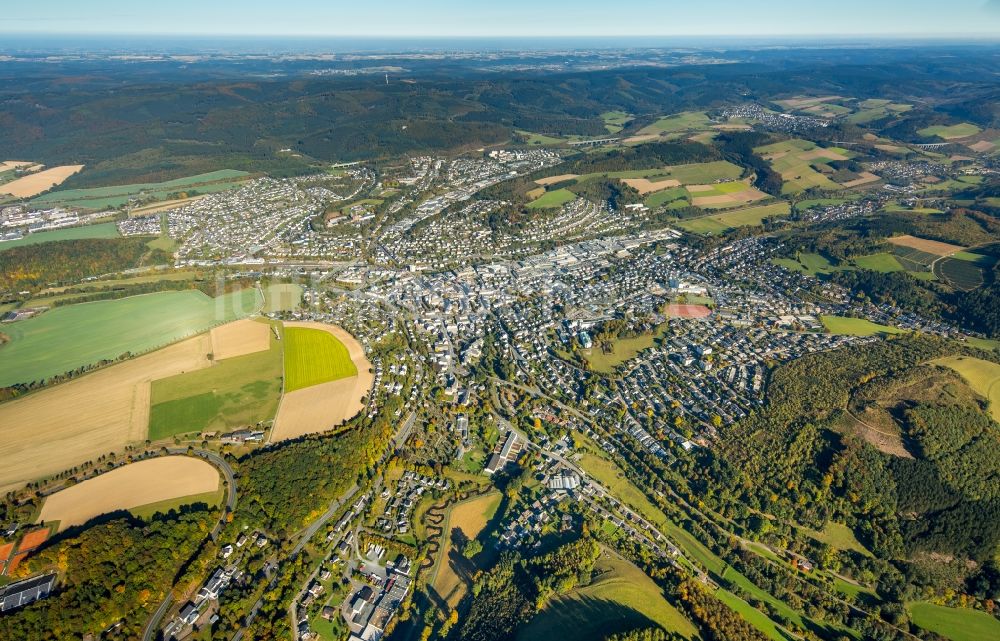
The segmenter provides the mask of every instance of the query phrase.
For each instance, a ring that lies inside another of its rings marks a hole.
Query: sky
[[[946,36],[974,35],[1000,38],[1000,0],[767,0],[477,0],[159,0],[47,0],[39,2],[6,2],[0,14],[0,33],[83,34],[134,34],[307,36],[488,37],[676,35],[697,36],[861,36],[869,35]]]

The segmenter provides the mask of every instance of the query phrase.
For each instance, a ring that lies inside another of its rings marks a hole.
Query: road
[[[233,470],[225,459],[213,452],[205,450],[196,449],[192,451],[194,455],[205,459],[215,466],[225,477],[228,492],[226,502],[226,508],[222,513],[218,522],[210,533],[212,539],[216,541],[226,522],[226,516],[235,509],[237,497],[237,486]],[[157,609],[147,623],[143,635],[143,641],[154,641],[163,618],[169,610],[173,602],[172,585],[164,600]],[[167,455],[188,455],[188,448],[167,448]]]
[[[335,513],[357,493],[360,488],[356,484],[338,498],[334,500],[325,512],[311,524],[300,532],[298,541],[287,558],[294,558],[299,554],[311,538]],[[262,605],[264,595],[275,586],[281,573],[275,572],[264,591],[251,608],[244,621],[243,625],[234,635],[231,641],[241,641],[245,631],[252,623]]]

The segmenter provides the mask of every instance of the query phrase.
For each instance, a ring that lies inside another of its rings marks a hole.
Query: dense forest
[[[27,288],[36,288],[55,283],[78,281],[82,278],[115,272],[135,267],[151,252],[146,245],[149,239],[140,237],[67,240],[15,247],[0,252],[0,291],[16,291]]]
[[[40,641],[61,641],[80,638],[85,632],[97,636],[112,625],[120,623],[119,634],[124,638],[138,638],[148,617],[163,598],[164,587],[171,585],[181,565],[195,550],[203,536],[210,513],[205,511],[159,516],[147,523],[126,518],[116,518],[88,528],[77,535],[59,540],[31,558],[17,570],[25,575],[51,569],[60,571],[60,581],[54,596],[0,617],[0,638]]]

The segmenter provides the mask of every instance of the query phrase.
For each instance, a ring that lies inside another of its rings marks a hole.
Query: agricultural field
[[[894,103],[889,100],[883,99],[868,99],[857,104],[858,110],[846,118],[849,123],[862,125],[870,123],[880,119],[910,111],[913,107],[912,105],[903,103]]]
[[[821,320],[828,332],[832,334],[843,335],[860,336],[864,337],[877,335],[902,333],[902,330],[893,327],[877,324],[865,319],[834,316],[822,316]]]
[[[71,176],[82,170],[85,165],[68,165],[47,169],[23,176],[12,181],[0,185],[0,195],[8,195],[18,198],[30,198],[47,191],[64,182]]]
[[[938,256],[948,256],[965,250],[964,247],[943,242],[906,235],[892,237],[888,239],[889,243],[898,247],[903,247]]]
[[[608,549],[604,549],[595,564],[592,582],[552,599],[517,635],[517,641],[548,641],[565,637],[567,630],[574,630],[573,638],[582,641],[600,641],[613,634],[655,624],[686,639],[698,639],[697,629],[683,614],[664,598],[662,590],[637,567]]]
[[[678,222],[677,226],[690,232],[703,235],[712,235],[724,232],[737,227],[759,225],[767,218],[778,216],[787,216],[790,212],[790,205],[785,202],[736,210],[704,217],[686,219]]]
[[[213,350],[217,349],[219,338],[215,335],[221,330],[231,335],[230,327],[239,331],[254,344],[258,343],[260,330],[263,330],[263,348],[239,353],[233,350],[228,358],[220,359],[216,353],[211,367],[152,381],[149,415],[149,440],[155,441],[183,434],[225,430],[270,421],[276,414],[282,391],[282,344],[272,333],[270,323],[262,320],[244,320],[215,329],[212,333]],[[232,342],[239,342],[237,336]]]
[[[262,301],[257,289],[248,289],[222,296],[214,299],[197,290],[155,293],[115,300],[92,302],[55,308],[36,317],[3,326],[10,339],[0,350],[5,365],[0,374],[0,385],[7,386],[23,382],[38,381],[104,360],[114,360],[127,353],[142,354],[204,331],[215,325],[251,315],[259,311]]]
[[[771,164],[772,169],[781,174],[784,181],[783,193],[795,194],[814,188],[833,191],[845,187],[833,181],[822,173],[816,170],[814,166],[827,164],[828,162],[848,160],[850,154],[847,150],[839,148],[822,148],[809,141],[794,139],[756,148],[755,152]]]
[[[273,284],[264,288],[264,307],[262,311],[265,313],[273,313],[285,311],[294,311],[301,303],[304,290],[301,285],[293,284]]]
[[[469,540],[476,539],[495,515],[504,496],[496,491],[455,505],[451,510],[448,516],[436,573],[433,582],[433,588],[441,599],[448,603],[450,607],[456,607],[471,587],[459,574],[468,576],[483,568],[465,557],[458,551],[454,549],[453,540],[457,535]]]
[[[357,375],[357,368],[351,360],[347,347],[332,333],[318,329],[289,326],[285,331],[285,367],[286,379],[285,390],[289,392],[340,379]]]
[[[797,258],[775,258],[771,262],[790,270],[797,271],[814,276],[827,275],[843,270],[843,266],[835,265],[824,256],[817,253],[800,253]]]
[[[232,170],[217,171],[159,183],[144,183],[83,189],[72,189],[52,192],[33,200],[32,204],[38,206],[50,206],[59,205],[98,210],[122,207],[128,203],[130,199],[140,198],[144,200],[170,200],[172,194],[195,192],[202,194],[219,192],[237,187],[249,176],[247,172]]]
[[[969,385],[975,392],[989,401],[989,410],[994,420],[1000,422],[1000,365],[991,362],[969,357],[957,356],[951,356],[934,361],[934,363],[951,369],[958,373]]]
[[[371,365],[357,340],[341,328],[320,323],[297,322],[285,324],[285,392],[281,400],[270,438],[273,442],[328,430],[351,418],[364,408],[364,399],[371,390],[374,380]],[[289,343],[288,336],[300,328],[328,333],[346,350],[348,361],[343,361],[343,354],[329,341],[317,337],[310,332],[300,335],[301,341]],[[294,387],[320,378],[328,381],[306,387]],[[336,364],[316,357],[326,352],[326,359],[339,358]],[[348,373],[354,372],[331,381],[329,376]]]
[[[120,236],[116,224],[112,222],[91,225],[38,232],[29,234],[18,240],[0,242],[0,251],[14,247],[41,244],[46,242],[98,238],[116,238]]]
[[[528,204],[528,208],[533,209],[539,209],[559,207],[576,199],[577,195],[566,189],[559,189],[547,192]]]
[[[214,466],[202,459],[185,456],[165,456],[129,464],[62,490],[46,498],[38,519],[39,523],[59,522],[59,531],[83,524],[100,515],[120,510],[128,510],[156,503],[194,495],[203,495],[217,491],[221,483],[220,474]]]
[[[825,96],[796,96],[787,99],[777,100],[774,102],[787,110],[796,111],[806,109],[818,105],[826,103],[844,100],[844,97],[837,95],[827,95]]]
[[[4,426],[4,439],[0,441],[0,494],[21,486],[28,482],[60,472],[113,451],[122,451],[125,445],[146,440],[149,417],[151,381],[209,367],[210,339],[206,333],[190,339],[0,405],[0,425]]]
[[[980,128],[973,124],[967,123],[962,123],[949,126],[938,125],[925,128],[917,131],[919,135],[927,137],[937,137],[944,140],[952,140],[970,137],[982,132]]]
[[[712,122],[704,112],[685,112],[678,114],[664,117],[638,131],[638,136],[656,136],[691,131],[703,130],[709,127]]]
[[[908,608],[914,624],[921,628],[933,632],[953,641],[981,641],[1000,638],[1000,620],[984,612],[973,610],[947,607],[926,602],[909,603]]]
[[[747,182],[723,182],[718,183],[699,185],[689,185],[686,189],[693,205],[705,209],[731,208],[767,199],[769,195],[754,188]]]

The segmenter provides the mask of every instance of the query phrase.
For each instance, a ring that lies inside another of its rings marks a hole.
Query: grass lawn
[[[555,597],[516,636],[517,641],[548,641],[567,637],[567,632],[571,630],[574,641],[601,641],[611,635],[657,624],[667,631],[676,633],[687,639],[697,639],[697,629],[683,614],[664,598],[662,590],[637,567],[610,551],[604,550],[595,564],[594,573],[596,577],[589,585],[575,588],[566,594]]]
[[[720,588],[713,595],[740,615],[755,628],[774,641],[788,641],[789,637],[783,633],[774,622],[764,614],[754,608],[731,592]]]
[[[152,382],[149,433],[150,440],[158,440],[181,434],[206,431],[218,431],[254,424],[273,419],[281,396],[282,370],[282,343],[271,334],[269,350],[218,361],[209,368],[186,373]]]
[[[708,128],[710,124],[708,116],[703,112],[685,112],[661,118],[652,124],[645,127],[639,131],[639,135],[662,134],[681,132]]]
[[[297,284],[273,284],[264,288],[264,297],[265,299],[263,313],[271,313],[283,311],[293,311],[297,309],[302,299],[303,287]]]
[[[328,332],[318,329],[294,327],[289,327],[284,329],[285,343],[285,391],[289,392],[323,383],[357,375],[357,368],[351,359],[347,348],[338,339]]]
[[[639,353],[652,347],[666,325],[649,334],[631,338],[618,339],[614,341],[615,348],[613,353],[606,354],[598,347],[591,348],[589,355],[585,354],[591,368],[596,371],[604,373],[611,373],[620,365],[635,357]]]
[[[824,256],[817,253],[803,253],[798,255],[798,260],[791,258],[783,258],[773,259],[773,263],[794,271],[798,271],[804,273],[814,276],[822,274],[829,274],[851,268],[835,265]]]
[[[525,144],[536,146],[559,145],[566,143],[564,139],[526,131],[518,131],[517,133],[525,139]]]
[[[0,242],[0,251],[20,246],[32,245],[55,241],[85,239],[93,239],[118,238],[119,234],[116,224],[112,222],[40,232],[29,234],[18,240]]]
[[[954,641],[984,641],[988,639],[1000,639],[1000,620],[984,612],[967,609],[952,608],[925,602],[913,602],[908,606],[913,622],[921,628],[934,632]]]
[[[958,139],[972,136],[978,134],[981,130],[976,125],[968,123],[960,123],[960,124],[949,126],[937,125],[918,130],[919,135],[928,137],[933,136],[946,140]]]
[[[686,189],[680,187],[663,190],[649,195],[643,202],[647,207],[654,208],[679,201],[683,202],[685,206],[689,204],[688,193]]]
[[[545,194],[528,204],[528,208],[533,209],[554,208],[559,207],[576,199],[577,195],[566,189],[557,189],[557,190],[546,192]]]
[[[950,356],[933,361],[937,364],[947,367],[957,372],[972,388],[976,393],[988,399],[990,412],[994,420],[1000,421],[1000,365],[987,361],[970,357],[956,356]]]
[[[904,267],[899,262],[893,254],[887,253],[880,253],[858,257],[852,260],[858,268],[886,273],[904,271]]]
[[[746,208],[708,216],[683,220],[676,225],[687,231],[703,235],[712,235],[724,232],[739,227],[745,226],[760,225],[765,218],[788,215],[790,211],[790,204],[785,202],[775,204]]]
[[[808,535],[816,540],[829,545],[839,550],[851,550],[856,551],[866,556],[871,556],[871,552],[860,543],[851,529],[845,525],[833,522],[828,522],[825,528],[821,531],[802,528]]]
[[[250,174],[246,172],[227,169],[159,183],[142,183],[83,189],[58,190],[44,194],[33,200],[31,205],[44,206],[60,204],[91,209],[100,209],[124,206],[131,198],[140,196],[144,199],[166,200],[171,193],[196,191],[201,194],[210,193],[233,188],[242,180]]]
[[[4,365],[0,370],[0,385],[40,380],[106,359],[114,360],[128,351],[134,354],[144,353],[205,331],[215,325],[251,315],[261,306],[260,294],[254,289],[247,289],[214,299],[197,290],[155,293],[108,301],[100,301],[55,308],[37,317],[5,325],[3,330],[11,340],[0,349]]]
[[[884,334],[898,334],[903,331],[890,326],[880,325],[864,319],[846,317],[830,316],[821,316],[821,320],[828,331],[832,334],[859,336],[863,337]]]
[[[608,132],[614,134],[618,133],[623,129],[625,125],[633,119],[628,113],[621,111],[610,111],[601,114],[601,118],[603,121]]]

